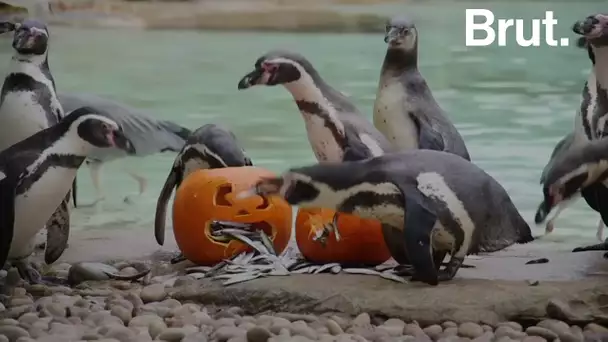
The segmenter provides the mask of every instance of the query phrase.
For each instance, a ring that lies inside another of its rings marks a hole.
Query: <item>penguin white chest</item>
[[[9,253],[9,258],[14,259],[22,258],[27,256],[31,253],[33,237],[43,228],[48,220],[63,200],[70,189],[78,169],[71,169],[54,167],[50,167],[41,176],[38,180],[34,182],[26,192],[19,195],[15,198],[15,209],[14,234]]]
[[[36,102],[32,100],[33,93],[25,91],[8,92],[0,106],[0,150],[3,150],[49,126],[44,108]]]
[[[411,102],[401,83],[397,80],[389,80],[380,83],[376,99],[374,105],[373,121],[377,129],[384,134],[389,141],[396,147],[401,150],[418,149],[418,134],[416,126],[410,117],[408,112],[413,112],[417,109]]]
[[[325,126],[325,121],[318,116],[305,113],[303,113],[305,121],[308,139],[315,155],[318,161],[330,161],[337,162],[342,161],[344,153],[340,146],[338,144],[331,130]]]

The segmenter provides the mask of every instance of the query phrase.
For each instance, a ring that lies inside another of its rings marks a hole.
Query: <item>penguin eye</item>
[[[278,69],[278,65],[271,63],[267,62],[263,62],[261,66],[264,71],[269,72],[273,72],[277,70]]]

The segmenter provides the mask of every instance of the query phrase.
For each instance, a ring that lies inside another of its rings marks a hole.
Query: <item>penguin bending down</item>
[[[51,217],[59,205],[63,213],[62,218],[69,226],[69,217],[66,207],[61,205],[73,182],[79,168],[89,154],[99,148],[120,148],[128,151],[133,148],[116,122],[104,116],[95,113],[93,109],[85,107],[72,112],[56,125],[46,128],[0,152],[0,265],[4,265],[7,260],[13,262],[18,269],[22,277],[32,283],[40,282],[39,274],[24,261],[34,250],[33,238],[42,228],[47,220]]]
[[[404,18],[393,18],[386,24],[386,34],[384,39],[388,46],[381,72],[373,113],[374,124],[391,142],[398,150],[423,149],[431,149],[449,152],[470,160],[470,157],[462,137],[436,101],[424,78],[418,70],[418,33],[414,23]]]
[[[56,124],[63,118],[64,114],[62,107],[57,98],[55,83],[49,67],[48,58],[49,31],[44,23],[28,19],[19,24],[7,22],[2,22],[2,33],[15,30],[12,45],[15,52],[10,62],[8,74],[4,80],[0,94],[0,152],[14,144],[27,138],[41,130]],[[57,209],[46,224],[47,234],[45,257],[45,262],[49,264],[57,260],[67,246],[67,239],[69,235],[69,222],[64,215],[69,215],[69,207],[70,191],[62,203],[58,203]],[[75,207],[76,205],[75,181],[72,193]]]
[[[155,237],[158,244],[163,246],[165,238],[165,220],[167,204],[174,189],[178,188],[184,179],[193,172],[200,169],[209,169],[229,167],[249,166],[253,165],[251,159],[246,155],[244,150],[240,147],[234,134],[224,127],[214,124],[206,124],[192,133],[181,150],[176,157],[172,167],[162,189],[157,202],[155,218]]]
[[[380,221],[384,227],[400,232],[391,236],[398,237],[401,247],[407,254],[414,269],[414,279],[433,285],[453,278],[467,254],[498,251],[516,243],[526,243],[534,240],[528,225],[518,212],[504,188],[480,168],[459,156],[441,151],[429,150],[411,150],[353,162],[333,163],[321,163],[316,165],[291,169],[276,178],[267,178],[260,181],[251,189],[240,194],[240,198],[255,194],[263,196],[279,195],[292,205],[326,208]],[[442,261],[448,252],[452,256],[445,269],[439,270]]]
[[[240,80],[238,84],[238,89],[245,89],[258,85],[274,86],[281,84],[291,93],[305,121],[308,138],[316,158],[320,162],[328,161],[333,162],[356,159],[360,155],[378,156],[394,150],[388,140],[368,121],[361,114],[354,104],[344,95],[332,87],[322,79],[318,72],[306,58],[296,53],[285,51],[271,51],[260,57],[255,63],[255,69]],[[353,149],[353,144],[357,144],[357,149]]]
[[[596,145],[595,141],[604,139],[608,134],[608,15],[595,14],[573,24],[573,31],[581,36],[585,43],[578,46],[586,48],[593,66],[592,71],[583,90],[583,98],[580,110],[575,121],[575,130],[572,138],[564,138],[562,146],[556,146],[549,162],[543,171],[541,182],[544,186],[545,192],[561,177],[571,172],[578,171],[572,174],[580,179],[567,182],[568,177],[560,181],[569,184],[568,196],[554,204],[547,203],[547,193],[544,201],[539,207],[535,218],[536,223],[542,222],[554,206],[559,204],[558,210],[551,220],[547,223],[547,230],[552,229],[552,223],[567,204],[572,202],[580,194],[591,208],[600,213],[602,218],[598,226],[597,238],[602,241],[602,227],[608,223],[608,182],[603,177],[587,178],[581,173],[598,173],[597,166],[593,160],[598,161],[603,157],[600,149],[603,143]],[[548,179],[549,173],[554,175],[552,179]],[[585,154],[577,156],[578,152]]]

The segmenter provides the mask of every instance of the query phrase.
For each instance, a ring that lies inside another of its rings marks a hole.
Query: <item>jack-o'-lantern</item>
[[[320,229],[321,231],[326,223],[331,223],[335,212],[331,210],[318,208],[310,209],[299,208],[296,219],[296,240],[299,250],[305,258],[313,262],[323,263],[336,262],[350,264],[378,265],[386,261],[391,257],[384,240],[380,222],[368,219],[364,219],[354,215],[340,213],[336,224],[341,240],[337,241],[334,233],[330,234],[324,243],[313,239]]]
[[[286,247],[291,236],[292,210],[290,205],[280,197],[274,196],[266,198],[255,196],[244,198],[237,198],[238,194],[254,185],[260,178],[276,176],[271,172],[258,167],[246,166],[198,170],[190,174],[182,183],[176,192],[173,207],[173,229],[177,244],[184,256],[189,260],[200,265],[212,265],[245,251],[252,250],[249,246],[236,240],[213,234],[212,229],[214,221],[225,221],[251,225],[254,230],[263,230],[271,240],[277,253],[281,253]]]

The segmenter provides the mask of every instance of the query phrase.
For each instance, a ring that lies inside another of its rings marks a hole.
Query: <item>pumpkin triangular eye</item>
[[[228,207],[232,206],[232,203],[227,199],[227,195],[231,193],[232,191],[232,185],[230,184],[223,184],[218,187],[216,192],[214,201],[214,205],[219,206],[224,206]]]

